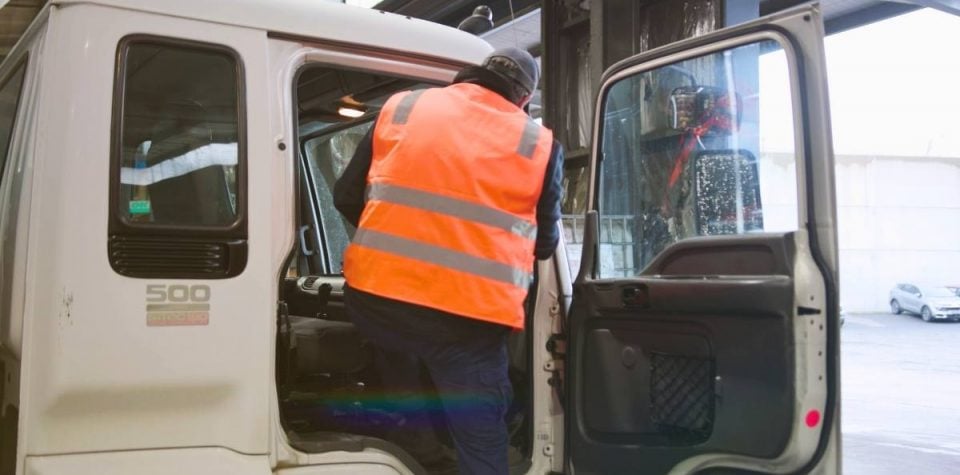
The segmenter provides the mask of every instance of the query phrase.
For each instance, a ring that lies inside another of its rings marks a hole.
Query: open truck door
[[[597,103],[589,201],[579,275],[575,278],[567,323],[565,453],[570,474],[791,473],[839,473],[839,327],[834,176],[823,45],[823,26],[818,6],[808,6],[658,49],[623,61],[606,72]]]

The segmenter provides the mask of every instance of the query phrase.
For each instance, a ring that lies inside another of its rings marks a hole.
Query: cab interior
[[[392,410],[389,401],[390,388],[383,387],[375,358],[377,349],[357,331],[343,305],[343,253],[355,230],[333,207],[332,191],[337,178],[342,174],[363,136],[370,130],[381,107],[393,93],[434,86],[417,80],[312,64],[299,71],[295,92],[298,132],[297,242],[290,254],[286,271],[280,277],[281,298],[277,319],[277,384],[282,422],[292,446],[307,453],[335,450],[360,451],[369,446],[393,453],[417,471],[439,473],[426,458],[437,451],[424,449],[432,444],[422,444],[405,429],[405,415]],[[532,432],[528,417],[532,403],[528,378],[528,332],[513,332],[509,342],[511,357],[510,377],[514,387],[514,401],[506,419],[511,438],[511,473],[524,473],[529,466]],[[441,410],[430,410],[431,429],[427,438],[435,437],[450,455],[455,452]],[[425,401],[437,401],[426,368],[421,368]],[[527,316],[532,315],[532,305],[528,305]]]

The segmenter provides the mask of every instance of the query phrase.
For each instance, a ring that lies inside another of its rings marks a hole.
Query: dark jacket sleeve
[[[360,141],[352,158],[343,173],[334,185],[333,197],[335,207],[354,228],[358,226],[360,218],[365,206],[366,198],[365,199],[367,177],[372,161],[372,140],[374,127],[371,127]]]
[[[554,141],[549,162],[546,169],[542,191],[536,210],[537,226],[537,234],[534,254],[537,259],[546,259],[552,256],[557,246],[559,238],[559,230],[557,224],[561,215],[561,203],[563,191],[563,149],[559,142]]]

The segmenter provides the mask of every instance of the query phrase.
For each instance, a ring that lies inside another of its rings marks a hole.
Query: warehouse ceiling
[[[0,10],[0,58],[5,57],[47,0],[11,0],[6,2],[0,1],[0,4],[4,4]]]
[[[470,15],[475,7],[482,4],[491,7],[495,29],[483,36],[496,46],[517,45],[531,49],[539,45],[539,0],[383,0],[378,3],[371,0],[348,0],[348,3],[367,5],[376,3],[373,8],[428,20],[454,27]],[[936,8],[960,15],[960,0],[903,0],[893,1],[861,0],[820,0],[826,19],[828,33],[840,31],[905,13],[923,6]],[[5,57],[47,0],[0,0],[0,57]],[[809,0],[761,0],[761,14],[767,14],[804,3]],[[513,20],[517,21],[508,29],[502,27]],[[562,0],[573,3],[579,0]],[[581,1],[586,5],[590,1]]]
[[[521,30],[529,30],[528,25],[539,19],[539,15],[528,15],[539,9],[540,1],[522,0],[514,0],[512,13],[509,0],[383,0],[373,8],[394,12],[445,24],[453,27],[469,15],[474,7],[481,4],[490,6],[494,16],[494,23],[498,26],[502,26],[510,22],[512,17],[521,24]],[[960,0],[898,0],[892,1],[870,0],[819,0],[827,25],[827,32],[831,33],[882,20],[926,6],[937,8],[960,15]],[[806,3],[811,3],[811,0],[760,0],[760,15],[765,15]],[[563,0],[569,3],[575,3],[580,0]],[[586,5],[590,1],[580,1]]]

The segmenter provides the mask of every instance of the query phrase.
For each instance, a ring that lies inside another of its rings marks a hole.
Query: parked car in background
[[[929,322],[935,320],[960,320],[960,297],[957,293],[956,287],[940,286],[922,286],[906,283],[899,283],[890,292],[890,305],[892,313],[897,314],[907,312],[920,315],[923,320]]]

